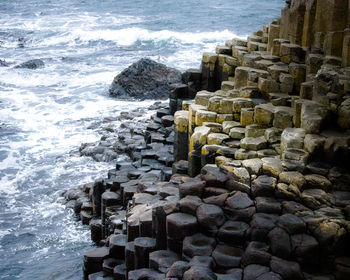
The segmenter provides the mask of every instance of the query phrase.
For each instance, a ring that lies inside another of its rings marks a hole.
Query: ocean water
[[[118,101],[108,96],[108,88],[114,76],[127,66],[143,57],[148,57],[181,70],[199,66],[202,52],[214,50],[216,45],[237,36],[244,37],[280,15],[285,0],[220,0],[212,1],[196,0],[106,1],[96,0],[0,0],[0,60],[5,60],[10,66],[0,68],[0,279],[81,279],[82,254],[93,246],[89,238],[89,229],[78,222],[71,211],[62,206],[60,195],[63,190],[89,182],[100,176],[104,176],[113,163],[101,163],[69,151],[78,149],[81,143],[97,141],[100,137],[98,130],[88,129],[91,124],[106,117],[118,115],[120,111],[149,105],[151,102],[136,102]],[[36,58],[43,59],[45,67],[34,70],[13,68],[17,64]]]

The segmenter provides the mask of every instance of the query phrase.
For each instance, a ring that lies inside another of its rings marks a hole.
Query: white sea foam
[[[101,40],[114,42],[120,46],[129,46],[134,44],[138,41],[152,41],[156,43],[158,42],[165,41],[179,42],[183,44],[198,44],[202,45],[211,42],[223,41],[235,37],[239,37],[238,35],[228,30],[227,29],[209,32],[179,32],[168,30],[153,31],[138,27],[129,27],[131,28],[111,29],[79,28],[67,32],[58,37],[51,37],[43,40],[39,45],[46,46],[55,45],[64,43],[71,45],[79,44],[83,42],[96,41]]]

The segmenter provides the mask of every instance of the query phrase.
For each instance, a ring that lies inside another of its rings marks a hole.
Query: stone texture
[[[207,237],[207,236],[200,233],[190,236],[185,237],[183,243],[183,248],[182,252],[187,258],[191,258],[195,256],[211,256],[212,253],[216,245],[216,242],[214,238]]]
[[[174,239],[182,239],[187,236],[194,234],[197,230],[197,221],[196,217],[193,216],[188,214],[182,213],[174,213],[167,216],[167,230],[168,236]]]
[[[211,230],[216,229],[222,225],[225,221],[223,210],[219,207],[215,205],[209,204],[201,204],[197,209],[196,213],[198,221],[201,227]]]

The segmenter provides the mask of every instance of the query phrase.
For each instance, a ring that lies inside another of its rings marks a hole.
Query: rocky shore
[[[118,132],[118,138],[110,138],[108,149],[118,154],[126,154],[125,160],[118,160],[115,169],[109,170],[106,178],[67,191],[64,195],[83,223],[90,226],[92,239],[100,246],[84,254],[84,279],[204,279],[271,280],[277,279],[350,280],[350,174],[349,170],[350,118],[350,4],[347,0],[317,1],[288,0],[280,18],[243,40],[236,39],[228,40],[224,46],[217,46],[215,53],[203,53],[201,69],[191,69],[182,75],[182,83],[173,84],[168,104],[158,103],[149,109],[156,110],[149,122],[138,122],[132,113],[124,113],[125,118],[131,118]],[[82,146],[81,153],[87,155],[107,139],[102,139],[98,146]]]

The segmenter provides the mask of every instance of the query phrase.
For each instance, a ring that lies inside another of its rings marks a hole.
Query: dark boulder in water
[[[138,99],[168,99],[171,89],[171,84],[181,83],[182,79],[181,72],[173,68],[171,68],[146,58],[144,58],[130,66],[115,77],[109,90],[110,95],[123,99],[133,98]]]
[[[45,64],[44,63],[41,59],[32,59],[34,60],[29,60],[23,63],[16,66],[14,67],[17,68],[22,68],[35,70],[35,69],[44,67]]]
[[[0,67],[5,67],[9,66],[9,62],[8,64],[5,60],[1,60],[0,58]]]

